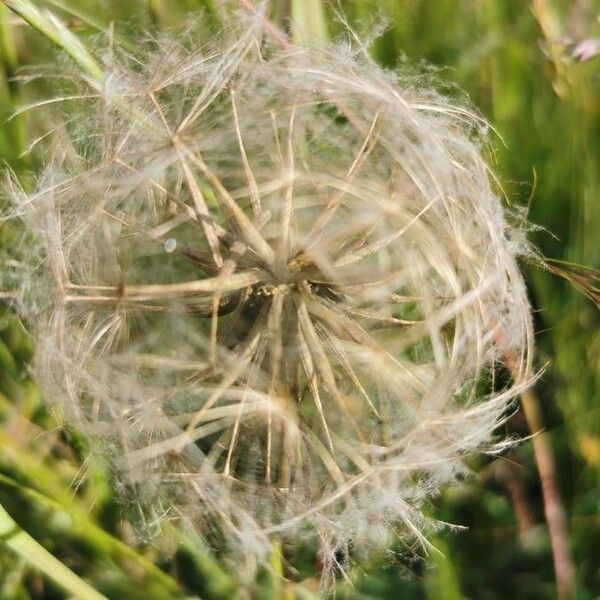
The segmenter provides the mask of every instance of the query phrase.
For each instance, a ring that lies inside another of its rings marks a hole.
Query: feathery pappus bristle
[[[33,192],[25,194],[14,181],[6,189],[12,204],[4,216],[22,219],[28,228],[11,273],[19,310],[30,320],[37,340],[37,371],[46,391],[105,453],[126,488],[136,490],[142,504],[160,503],[171,516],[189,518],[214,546],[244,557],[244,568],[265,559],[271,539],[319,538],[326,567],[350,544],[362,552],[389,542],[391,534],[418,541],[432,524],[420,512],[424,502],[465,471],[464,461],[470,454],[498,449],[493,433],[531,376],[532,329],[529,303],[516,258],[528,249],[509,225],[483,155],[488,126],[474,111],[441,95],[433,77],[384,71],[347,43],[323,49],[277,48],[264,39],[259,21],[200,47],[174,35],[157,40],[134,55],[116,47],[105,57],[106,79],[101,91],[72,81],[57,149]],[[495,376],[510,355],[513,378]]]

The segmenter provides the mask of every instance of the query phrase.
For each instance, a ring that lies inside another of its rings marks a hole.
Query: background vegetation
[[[443,68],[442,77],[459,85],[498,132],[491,158],[510,204],[528,210],[528,219],[539,227],[530,236],[546,257],[600,268],[600,59],[576,60],[600,43],[599,4],[594,0],[345,0],[339,4],[356,31],[368,34],[383,17],[388,26],[372,47],[373,56],[385,66],[402,68],[421,59]],[[30,378],[27,366],[34,351],[18,318],[0,304],[0,502],[22,529],[0,527],[0,600],[66,598],[57,564],[68,567],[107,598],[148,600],[185,597],[232,598],[246,593],[256,598],[290,598],[310,595],[317,565],[298,557],[300,587],[283,584],[276,574],[287,566],[277,556],[250,590],[243,590],[190,533],[173,532],[167,545],[139,544],[128,515],[116,505],[108,471],[100,464],[86,460],[85,442],[43,404],[43,393]],[[430,510],[443,520],[468,526],[468,532],[446,532],[432,541],[442,554],[432,552],[427,562],[407,560],[405,548],[353,571],[354,588],[341,584],[339,596],[355,599],[555,599],[556,594],[552,552],[531,441],[523,442],[509,455],[492,461],[480,459],[473,466],[477,476],[449,491]],[[576,288],[584,283],[575,273],[574,285],[548,272],[527,265],[532,300],[536,308],[538,366],[548,365],[536,391],[554,457],[575,571],[575,597],[582,600],[600,598],[600,312]],[[30,93],[17,76],[25,66],[49,62],[54,51],[51,42],[0,3],[0,157],[23,178],[36,166],[23,152],[39,133],[37,121],[21,116],[7,120]],[[37,0],[34,5],[51,9],[82,41],[113,23],[119,34],[176,25],[191,11],[205,8],[208,25],[218,27],[220,13],[217,0]],[[272,17],[298,41],[335,36],[341,29],[332,6],[317,0],[272,0]],[[19,551],[18,540],[24,530],[61,562]],[[528,429],[521,412],[508,423],[509,434],[527,435]],[[0,244],[10,244],[17,232],[7,223],[0,228]],[[587,294],[599,296],[597,284],[587,278]],[[0,524],[13,522],[0,512]],[[32,558],[43,571],[31,567]]]

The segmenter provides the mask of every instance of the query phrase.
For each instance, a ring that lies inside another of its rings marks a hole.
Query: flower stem
[[[566,518],[562,504],[559,488],[555,462],[551,447],[546,433],[542,433],[543,425],[538,399],[532,390],[528,390],[521,395],[524,413],[532,438],[534,457],[539,475],[544,509],[551,545],[554,564],[558,600],[568,600],[573,597],[574,579],[574,569],[569,544]]]

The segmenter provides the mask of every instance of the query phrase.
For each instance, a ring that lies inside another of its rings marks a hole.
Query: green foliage
[[[407,61],[423,59],[444,69],[441,76],[458,83],[499,133],[490,153],[511,206],[524,209],[530,203],[529,220],[541,227],[531,237],[545,255],[599,268],[600,262],[600,97],[598,93],[600,60],[579,64],[566,57],[567,48],[557,47],[536,12],[520,0],[346,0],[341,3],[355,29],[366,38],[382,19],[388,27],[369,49],[375,59],[385,65],[406,69]],[[192,534],[172,534],[171,549],[136,546],[128,519],[119,516],[108,473],[89,454],[76,432],[61,429],[55,415],[49,413],[27,371],[33,350],[21,322],[6,310],[0,313],[0,502],[16,522],[64,564],[109,598],[243,597],[241,588]],[[551,599],[555,597],[552,560],[537,477],[528,441],[507,456],[473,465],[479,476],[445,495],[431,511],[438,518],[469,527],[469,531],[442,533],[432,542],[443,554],[433,551],[427,564],[407,561],[405,547],[351,573],[355,588],[340,582],[339,597],[358,600],[393,598]],[[537,389],[559,467],[559,475],[577,570],[577,599],[591,599],[600,595],[597,549],[600,542],[600,316],[593,304],[579,296],[569,283],[532,267],[529,286],[537,309],[538,365],[550,364]],[[221,15],[218,0],[152,1],[49,0],[32,3],[14,0],[4,3],[20,12],[45,38],[0,4],[0,157],[26,179],[30,160],[20,155],[39,132],[36,121],[24,114],[6,122],[7,116],[27,100],[28,89],[12,79],[19,67],[47,62],[52,42],[63,47],[95,77],[99,76],[97,61],[85,51],[86,38],[114,24],[119,35],[143,28],[164,28],[182,22],[189,11],[204,9],[208,26],[215,27]],[[66,598],[60,587],[0,541],[0,599]],[[299,39],[345,33],[326,3],[273,1],[273,17]],[[600,34],[596,16],[584,1],[549,0],[535,3],[554,17],[560,33],[579,39]],[[248,594],[257,598],[307,597],[311,582],[297,590],[281,583],[278,572],[289,575],[284,558],[274,556],[270,571],[263,573]],[[513,435],[528,434],[521,415],[515,415],[507,426]],[[0,223],[0,244],[9,244],[16,233]],[[62,20],[51,21],[44,9],[52,9]],[[305,560],[299,571],[314,571],[314,565]]]

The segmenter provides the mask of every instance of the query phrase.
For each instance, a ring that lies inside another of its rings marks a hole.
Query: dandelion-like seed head
[[[32,318],[38,342],[38,373],[69,415],[96,440],[130,490],[135,488],[143,504],[158,499],[168,514],[189,519],[215,544],[261,559],[272,537],[318,536],[327,561],[351,543],[364,548],[385,543],[391,530],[408,539],[420,538],[425,521],[419,507],[464,470],[464,457],[493,447],[492,434],[529,374],[531,337],[530,308],[515,257],[525,249],[508,225],[482,153],[487,126],[475,113],[437,93],[430,78],[386,72],[346,45],[323,50],[271,47],[255,24],[226,45],[222,39],[199,48],[172,37],[134,56],[116,49],[106,60],[107,75],[103,89],[81,89],[68,97],[69,117],[58,153],[29,195],[12,186],[13,214],[27,222],[29,232],[22,247],[21,310]],[[499,367],[508,362],[513,380]]]

